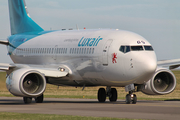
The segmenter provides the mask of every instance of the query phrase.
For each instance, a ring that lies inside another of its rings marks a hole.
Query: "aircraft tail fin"
[[[10,21],[11,29],[11,35],[23,33],[28,32],[39,31],[43,31],[43,29],[36,23],[31,19],[27,10],[26,3],[25,5],[25,0],[8,0],[9,6]]]

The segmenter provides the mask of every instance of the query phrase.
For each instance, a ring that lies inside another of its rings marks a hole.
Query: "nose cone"
[[[146,82],[152,78],[154,74],[157,67],[157,61],[156,56],[154,52],[149,53],[151,52],[147,53],[146,53],[142,55],[142,57],[137,58],[137,61],[140,61],[137,63],[138,67],[137,65],[138,71],[137,69],[137,74],[140,76],[136,82],[137,84],[141,84],[145,82]]]
[[[149,73],[153,72],[154,73],[156,69],[157,65],[157,63],[156,56],[153,54],[148,54],[150,55],[146,55],[145,59],[144,57],[144,63],[143,61],[144,67],[143,68],[145,72],[151,72]]]

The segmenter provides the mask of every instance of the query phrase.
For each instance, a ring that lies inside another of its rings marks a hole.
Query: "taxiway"
[[[28,113],[32,113],[49,114],[70,115],[83,116],[104,117],[122,118],[143,119],[151,119],[176,120],[180,120],[180,101],[138,101],[137,104],[125,104],[125,100],[119,100],[116,102],[110,103],[112,102],[99,103],[97,100],[93,99],[74,99],[52,98],[46,98],[44,99],[44,103],[38,103],[38,104],[34,102],[31,104],[24,104],[22,98],[14,97],[0,97],[0,112],[7,112]]]

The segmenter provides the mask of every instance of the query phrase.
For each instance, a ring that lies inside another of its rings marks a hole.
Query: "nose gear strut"
[[[136,104],[137,100],[137,98],[136,94],[133,94],[134,91],[135,93],[135,89],[134,84],[130,84],[130,85],[125,86],[125,91],[130,93],[126,95],[126,104],[131,104],[129,103]]]

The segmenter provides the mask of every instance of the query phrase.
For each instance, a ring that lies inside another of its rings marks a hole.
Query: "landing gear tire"
[[[104,88],[100,88],[98,91],[98,101],[101,102],[105,102],[106,100],[106,92]]]
[[[44,98],[43,93],[42,95],[36,98],[35,97],[35,102],[38,103],[42,103]]]
[[[130,104],[132,101],[132,104],[136,104],[137,100],[137,98],[136,94],[127,94],[126,97],[126,104]]]
[[[32,101],[32,97],[23,97],[23,100],[25,104],[30,104]]]
[[[133,96],[132,104],[136,104],[137,100],[137,97],[134,93]]]
[[[110,102],[113,102],[117,101],[117,92],[116,88],[111,88],[110,94],[109,98]]]
[[[131,102],[131,98],[130,94],[127,94],[126,97],[126,104],[130,104]]]

